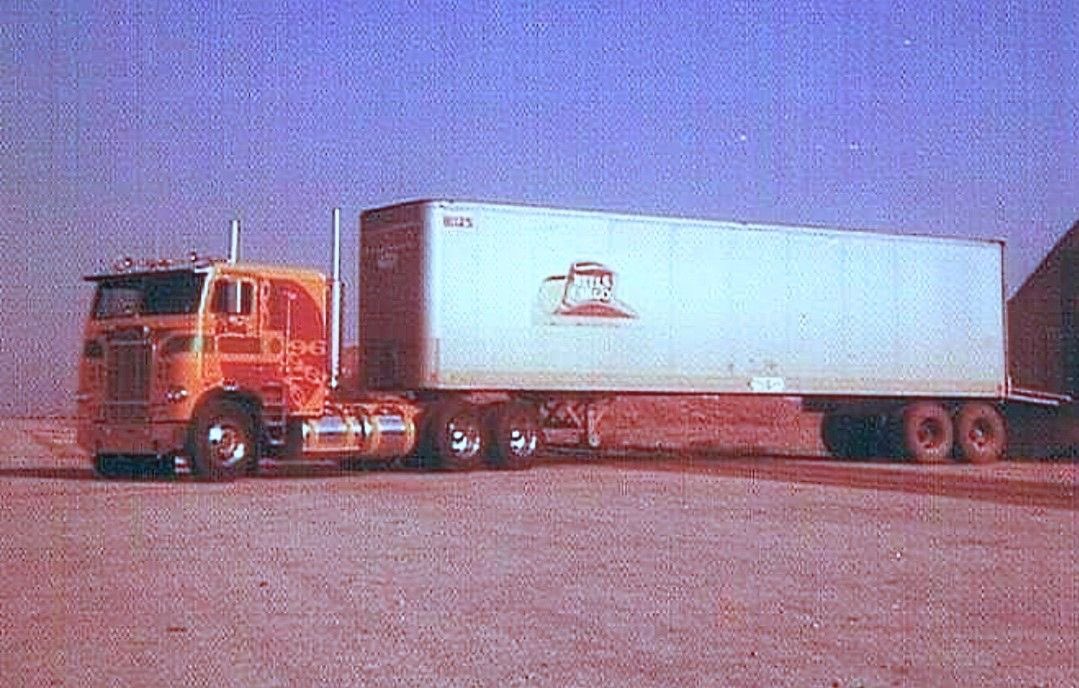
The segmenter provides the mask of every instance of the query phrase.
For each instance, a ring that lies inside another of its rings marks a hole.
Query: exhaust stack
[[[332,273],[330,286],[331,290],[329,346],[329,369],[330,378],[329,383],[331,390],[338,390],[340,383],[342,331],[342,301],[341,256],[340,208],[333,208],[333,217]]]
[[[236,264],[240,258],[240,221],[238,218],[232,220],[230,224],[230,244],[228,258],[228,264]]]

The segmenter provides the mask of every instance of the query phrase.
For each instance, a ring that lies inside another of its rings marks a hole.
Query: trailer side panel
[[[372,386],[440,390],[494,389],[629,392],[690,392],[810,395],[996,397],[1004,395],[1005,353],[1002,290],[1002,246],[998,243],[824,229],[749,225],[477,203],[429,202],[405,205],[422,219],[393,227],[375,211],[364,214],[361,319],[366,377]],[[379,351],[409,352],[391,375],[374,370]]]

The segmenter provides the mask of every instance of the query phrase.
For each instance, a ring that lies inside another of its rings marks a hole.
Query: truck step
[[[263,395],[263,426],[266,445],[277,449],[286,445],[287,439],[287,388],[285,384],[278,382],[271,382],[264,385],[262,389]]]

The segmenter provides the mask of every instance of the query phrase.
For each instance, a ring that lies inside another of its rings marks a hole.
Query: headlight
[[[178,403],[186,399],[189,395],[188,391],[182,387],[176,387],[168,390],[165,395],[166,401],[172,403]]]

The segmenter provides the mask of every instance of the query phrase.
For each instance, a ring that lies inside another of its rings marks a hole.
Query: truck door
[[[266,297],[261,292],[259,281],[254,276],[225,275],[215,281],[211,295],[210,310],[217,355],[223,384],[237,387],[260,395],[265,399],[280,399],[280,386],[272,383],[281,380],[281,351],[274,352],[272,343],[264,337]]]
[[[211,311],[215,317],[214,327],[219,351],[222,355],[233,354],[257,354],[261,352],[258,311],[256,303],[255,284],[253,280],[229,277],[215,281],[211,302]]]
[[[323,403],[328,375],[326,358],[325,305],[315,298],[309,286],[299,281],[281,278],[270,278],[261,288],[267,299],[265,330],[264,335],[272,350],[278,352],[278,374],[286,385],[290,408],[296,411],[319,412]]]

